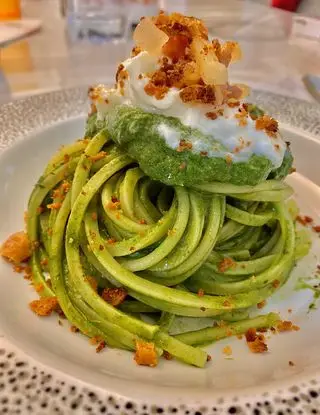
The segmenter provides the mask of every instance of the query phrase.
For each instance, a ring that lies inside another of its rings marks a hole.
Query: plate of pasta
[[[162,13],[152,18],[143,18],[134,33],[135,46],[130,57],[118,66],[115,88],[97,84],[89,88],[88,97],[80,90],[64,91],[31,98],[2,108],[0,115],[5,129],[0,138],[1,202],[0,326],[3,334],[25,352],[51,368],[112,393],[156,404],[173,403],[210,405],[218,396],[233,397],[250,393],[258,394],[274,388],[288,388],[304,379],[318,380],[320,367],[318,318],[319,276],[320,186],[317,167],[320,151],[320,141],[305,128],[280,122],[273,117],[272,102],[276,99],[281,118],[281,97],[250,91],[246,85],[232,84],[228,77],[228,67],[241,58],[241,48],[236,42],[211,40],[202,21],[175,13],[168,15]],[[272,112],[270,116],[263,107],[264,102]],[[83,112],[91,103],[89,114]]]

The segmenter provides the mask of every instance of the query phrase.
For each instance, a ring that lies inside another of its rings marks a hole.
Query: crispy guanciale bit
[[[51,315],[53,311],[55,311],[58,305],[58,302],[57,297],[53,296],[55,297],[44,297],[37,300],[32,301],[29,305],[32,311],[39,316],[47,316]]]
[[[118,288],[105,288],[102,292],[101,297],[107,302],[115,307],[116,307],[122,303],[125,299],[127,295],[127,291],[122,287]]]
[[[256,329],[252,328],[247,331],[245,335],[246,337],[247,344],[250,350],[254,353],[263,353],[268,351],[268,347],[266,343],[265,342],[265,336],[262,334],[257,334]]]
[[[31,255],[32,251],[30,242],[28,236],[25,232],[21,231],[10,235],[8,239],[4,242],[0,249],[0,253],[2,257],[13,263],[18,264],[27,260]]]
[[[136,340],[136,350],[134,359],[138,365],[141,365],[153,367],[157,366],[158,362],[158,359],[154,343],[147,342],[140,340]]]

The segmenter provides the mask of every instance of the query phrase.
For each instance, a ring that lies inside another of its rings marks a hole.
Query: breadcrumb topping
[[[222,273],[226,272],[229,269],[235,267],[235,263],[233,259],[229,257],[227,257],[225,258],[219,262],[218,267],[218,271]]]
[[[154,343],[144,341],[140,340],[136,340],[136,350],[135,354],[134,359],[138,365],[141,365],[153,367],[157,366],[158,362],[158,359]]]
[[[47,316],[51,315],[53,311],[55,311],[56,307],[58,306],[58,302],[57,297],[53,296],[54,297],[44,297],[37,300],[32,301],[29,305],[31,310],[36,314],[39,316]]]
[[[245,335],[246,337],[246,341],[249,348],[253,353],[263,353],[268,351],[268,347],[266,343],[265,342],[265,336],[262,334],[257,334],[256,328],[252,328],[247,331]]]
[[[4,242],[0,249],[0,253],[2,257],[9,261],[17,264],[26,261],[31,255],[32,249],[28,236],[25,232],[21,231],[10,235],[8,239]]]
[[[123,287],[119,287],[121,288],[105,288],[102,292],[101,297],[107,302],[115,307],[116,307],[122,303],[125,299],[128,293],[127,292]]]

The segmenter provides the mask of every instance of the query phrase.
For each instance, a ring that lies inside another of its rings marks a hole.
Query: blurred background
[[[238,40],[242,46],[244,59],[232,68],[231,79],[235,82],[244,82],[256,88],[293,96],[311,101],[317,99],[320,70],[320,0],[139,0],[0,0],[0,103],[30,95],[69,87],[80,86],[86,87],[95,83],[114,83],[114,75],[117,65],[130,53],[132,33],[141,15],[154,15],[161,9],[193,15],[204,19],[209,28],[210,35],[217,38]]]

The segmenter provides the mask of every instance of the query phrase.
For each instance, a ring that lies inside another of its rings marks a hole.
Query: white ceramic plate
[[[28,303],[37,296],[27,282],[4,262],[0,261],[0,332],[5,338],[0,339],[1,374],[0,394],[7,397],[0,401],[0,412],[19,409],[24,413],[53,413],[55,407],[64,414],[72,410],[82,413],[150,413],[154,411],[160,413],[215,413],[224,410],[234,413],[246,411],[269,409],[269,413],[288,408],[297,411],[301,406],[301,396],[305,395],[304,413],[312,413],[313,404],[320,405],[317,399],[320,377],[320,309],[307,313],[314,294],[309,290],[295,291],[297,278],[312,276],[319,262],[320,240],[317,234],[313,233],[314,244],[311,252],[295,269],[289,282],[269,302],[264,311],[277,311],[301,327],[301,331],[270,336],[268,342],[270,353],[258,355],[249,352],[244,340],[230,338],[211,347],[212,362],[204,369],[198,369],[173,361],[162,360],[157,368],[140,367],[135,364],[131,353],[109,349],[98,355],[83,336],[70,333],[67,322],[59,326],[56,317],[38,318],[29,310]],[[59,146],[73,141],[83,134],[85,97],[81,90],[73,90],[43,95],[3,107],[0,111],[1,132],[0,148],[10,147],[0,155],[0,218],[1,222],[0,241],[23,227],[23,212],[33,186],[51,156]],[[298,172],[290,177],[289,182],[294,188],[302,213],[312,217],[320,225],[320,179],[319,174],[320,142],[316,135],[307,131],[300,119],[309,120],[313,115],[313,130],[316,134],[319,108],[296,101],[261,93],[256,95],[257,100],[273,111],[280,110],[288,123],[282,127],[284,136],[291,141]],[[232,359],[226,359],[221,350],[227,345],[232,346]],[[276,100],[283,104],[272,108]],[[48,373],[50,379],[41,384]],[[277,400],[280,392],[283,400]]]

